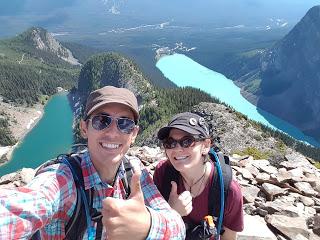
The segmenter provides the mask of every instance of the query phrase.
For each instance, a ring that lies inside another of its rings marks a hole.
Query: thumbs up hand
[[[141,171],[135,171],[132,177],[131,182],[131,193],[128,199],[117,199],[110,197],[105,198],[102,203],[103,207],[102,212],[103,217],[102,221],[104,226],[106,227],[107,237],[108,240],[115,240],[128,239],[129,236],[131,240],[138,239],[144,239],[147,237],[151,224],[151,216],[145,205],[143,193],[141,189],[140,179]]]
[[[172,208],[178,212],[181,216],[187,216],[192,210],[192,197],[190,192],[189,191],[185,191],[179,195],[177,193],[177,183],[173,181],[171,181],[172,188],[170,193],[168,202],[171,207]]]

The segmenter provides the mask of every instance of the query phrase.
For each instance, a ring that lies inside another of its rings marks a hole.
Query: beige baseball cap
[[[135,121],[137,123],[139,119],[139,112],[137,99],[133,93],[129,90],[125,88],[119,88],[112,86],[105,86],[90,93],[90,95],[88,96],[85,110],[84,119],[87,119],[90,115],[93,112],[97,109],[108,103],[119,103],[129,107],[132,111],[134,115]]]

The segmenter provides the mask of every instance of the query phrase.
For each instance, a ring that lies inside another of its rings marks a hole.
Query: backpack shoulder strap
[[[38,175],[42,169],[48,166],[59,163],[65,163],[71,170],[76,187],[77,193],[76,205],[72,215],[67,224],[65,230],[66,239],[75,239],[75,235],[78,236],[76,239],[82,239],[82,238],[87,227],[87,214],[85,210],[84,205],[92,207],[92,189],[86,190],[85,192],[84,182],[81,165],[81,158],[77,155],[66,154],[62,154],[55,159],[50,160],[43,164],[37,171],[35,175]],[[40,234],[38,230],[31,239],[36,240],[40,239]],[[86,199],[87,204],[83,204]],[[83,194],[85,196],[85,200],[84,198]]]
[[[62,156],[66,156],[69,157],[69,155],[67,154],[62,154],[57,157],[53,159],[51,159],[47,161],[40,165],[40,166],[37,170],[35,174],[36,177],[44,168],[45,168],[52,165],[62,163]]]
[[[214,170],[212,183],[210,192],[209,193],[209,211],[211,214],[212,212],[214,217],[219,218],[220,208],[221,204],[220,189],[220,182],[217,169],[217,163],[214,157],[209,154],[210,158],[214,163]],[[228,156],[224,156],[221,152],[218,152],[217,154],[220,165],[222,170],[224,189],[224,197],[225,203],[227,198],[230,183],[232,179],[232,170],[230,165],[229,164],[229,160]]]
[[[228,192],[230,183],[232,179],[232,169],[230,165],[230,160],[228,156],[223,154],[222,152],[218,152],[217,154],[219,159],[220,165],[222,169],[223,178],[224,182],[224,184],[225,196]],[[227,195],[225,198],[226,199]]]
[[[125,157],[123,159],[123,163],[125,170],[125,177],[121,179],[121,180],[126,192],[126,198],[128,198],[131,192],[130,186],[131,180],[133,173],[133,168],[131,164],[129,159]]]
[[[173,181],[177,183],[178,184],[180,174],[170,163],[165,167],[163,175],[163,182],[160,190],[160,187],[159,190],[162,195],[166,201],[168,201],[171,190],[171,181]]]
[[[77,191],[77,196],[76,205],[72,215],[67,224],[65,228],[66,239],[71,239],[75,236],[81,236],[79,239],[82,239],[83,236],[88,224],[86,220],[88,217],[86,211],[86,206],[88,207],[87,211],[88,211],[90,215],[92,206],[92,190],[94,189],[85,190],[84,180],[83,177],[81,165],[81,157],[75,154],[65,158],[65,159],[70,165],[76,187]],[[84,198],[83,193],[85,196]]]

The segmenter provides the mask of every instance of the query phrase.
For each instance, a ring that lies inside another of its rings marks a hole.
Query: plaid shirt
[[[1,189],[0,194],[0,239],[6,240],[11,239],[29,239],[36,230],[40,229],[42,239],[64,239],[65,235],[65,227],[73,212],[76,204],[76,189],[70,169],[64,164],[55,164],[47,167],[26,186],[15,189]],[[134,169],[141,168],[142,172],[140,181],[145,200],[145,203],[151,215],[151,225],[147,239],[184,239],[185,235],[185,228],[181,218],[176,212],[172,210],[156,188],[148,172],[137,158],[131,158],[130,162]],[[102,208],[102,200],[106,197],[110,196],[121,199],[125,199],[125,191],[121,179],[124,177],[125,171],[122,163],[116,175],[114,186],[102,182],[97,172],[92,163],[88,151],[80,155],[85,187],[86,190],[94,187],[93,207],[100,211]],[[96,230],[96,222],[91,221],[91,237],[86,231],[83,239],[95,239]],[[107,229],[103,229],[102,239],[106,239],[106,233]]]

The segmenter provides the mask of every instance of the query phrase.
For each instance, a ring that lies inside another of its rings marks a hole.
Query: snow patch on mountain
[[[117,15],[121,14],[120,7],[124,5],[125,3],[125,1],[123,0],[101,0],[103,4],[107,7],[107,12],[111,13],[112,14]]]

